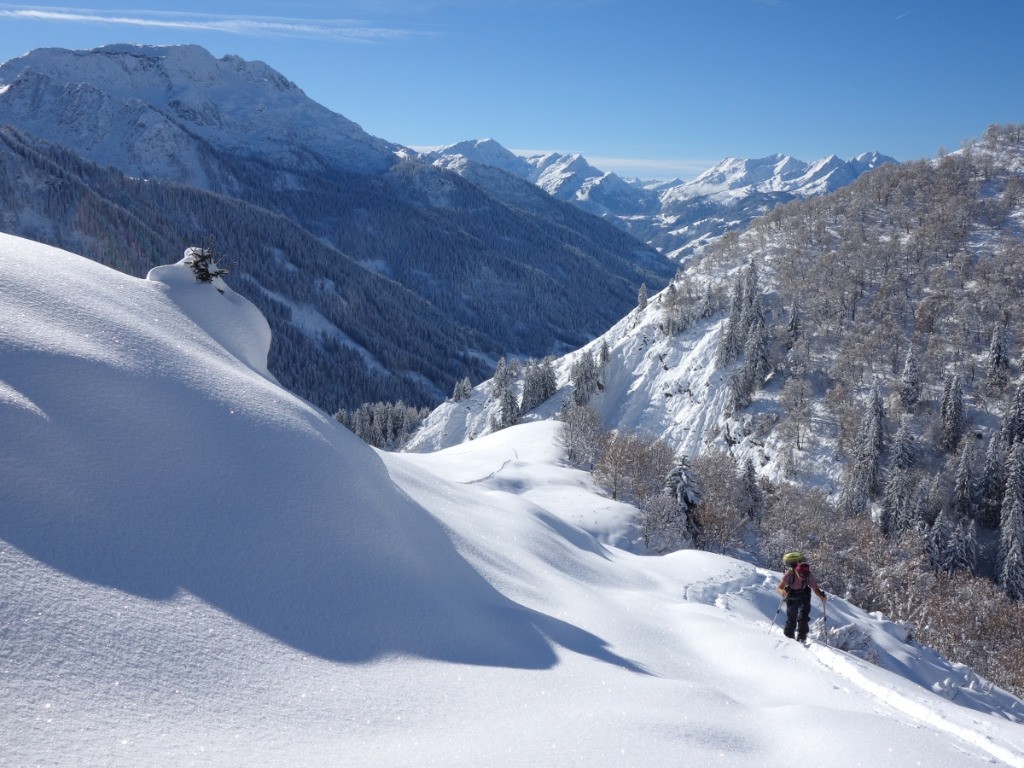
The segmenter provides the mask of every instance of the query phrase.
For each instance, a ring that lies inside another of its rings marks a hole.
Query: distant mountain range
[[[436,405],[465,377],[477,382],[492,374],[497,358],[563,354],[599,336],[634,307],[642,283],[653,293],[666,285],[688,253],[783,201],[826,191],[889,159],[878,155],[807,165],[788,158],[724,162],[692,182],[643,183],[600,172],[579,155],[516,156],[493,141],[468,142],[425,155],[365,133],[357,124],[309,99],[300,88],[266,65],[230,56],[217,59],[200,47],[113,45],[89,51],[41,49],[0,65],[0,229],[68,249],[139,277],[156,265],[177,261],[186,246],[212,241],[231,268],[231,285],[261,308],[273,327],[270,368],[284,385],[329,411],[379,400]]]
[[[491,373],[499,356],[541,356],[578,347],[606,329],[634,305],[640,284],[663,288],[676,267],[654,249],[605,222],[550,196],[527,181],[511,177],[486,188],[417,159],[411,151],[369,135],[352,122],[312,101],[294,84],[264,64],[229,56],[217,60],[199,46],[154,47],[114,45],[89,51],[40,49],[0,66],[0,225],[5,231],[69,249],[139,277],[156,265],[179,260],[186,245],[212,238],[233,269],[229,281],[269,317],[275,339],[269,367],[286,386],[330,411],[380,399],[427,406],[444,398],[464,376],[478,381]]]
[[[729,230],[740,228],[780,203],[831,192],[850,183],[865,172],[896,160],[876,152],[867,152],[845,162],[834,155],[810,164],[782,154],[758,159],[727,158],[691,181],[646,181],[625,178],[595,168],[581,154],[547,154],[524,157],[507,150],[492,139],[467,141],[422,153],[423,158],[486,186],[478,166],[494,167],[535,184],[553,196],[613,222],[676,260],[684,259]]]

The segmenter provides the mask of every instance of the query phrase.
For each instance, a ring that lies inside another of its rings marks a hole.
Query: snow
[[[84,51],[42,48],[0,64],[0,94],[7,119],[42,139],[80,148],[83,156],[99,164],[113,166],[132,176],[169,179],[211,188],[209,150],[196,147],[196,136],[215,148],[250,155],[256,147],[261,158],[298,169],[340,163],[352,170],[379,173],[391,165],[396,146],[367,135],[359,126],[308,98],[299,88],[264,63],[226,56],[218,60],[198,45],[149,46],[120,44]],[[58,121],[46,116],[61,115]]]
[[[818,643],[806,648],[783,638],[773,622],[776,574],[727,557],[690,551],[655,558],[633,551],[628,508],[602,496],[586,474],[562,463],[552,422],[529,423],[428,454],[380,455],[317,409],[281,389],[265,372],[266,323],[235,294],[192,280],[184,264],[163,266],[141,281],[56,249],[0,234],[0,549],[0,764],[101,766],[600,766],[701,764],[748,767],[824,760],[831,765],[1024,766],[1024,704],[904,637],[898,628],[836,598],[827,603],[829,633],[821,635],[820,607],[812,615],[821,640],[845,643],[850,653]]]

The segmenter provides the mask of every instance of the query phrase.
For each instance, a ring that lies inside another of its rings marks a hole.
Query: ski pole
[[[774,616],[770,627],[769,628],[768,633],[770,634],[773,629],[774,629],[775,623],[783,605],[787,599],[783,598],[778,607]]]
[[[821,603],[823,618],[822,632],[826,648],[829,644],[828,640],[827,627],[827,621],[826,600],[822,599]]]

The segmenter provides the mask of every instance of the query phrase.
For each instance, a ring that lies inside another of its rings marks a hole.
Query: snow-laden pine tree
[[[1006,490],[1003,502],[1000,529],[999,562],[998,572],[1000,585],[1014,599],[1024,598],[1024,442],[1016,442],[1011,449],[1006,463]]]
[[[870,432],[869,438],[873,443],[875,453],[879,455],[883,452],[885,445],[887,419],[883,400],[880,389],[876,382],[870,393],[868,404]]]
[[[954,566],[953,536],[956,524],[949,507],[944,506],[940,511],[932,527],[928,541],[928,554],[931,566],[936,572],[953,573]]]
[[[471,396],[473,387],[469,377],[464,377],[463,379],[457,382],[454,388],[453,393],[451,398],[453,402],[460,402],[467,399]]]
[[[787,347],[791,349],[797,343],[801,336],[801,318],[799,304],[795,298],[791,305],[786,333]]]
[[[913,487],[908,470],[903,467],[895,466],[890,469],[886,481],[879,520],[879,527],[883,534],[892,537],[896,537],[909,527],[907,523],[912,515],[911,506],[913,498]]]
[[[984,468],[982,473],[979,504],[977,517],[979,524],[987,528],[993,529],[998,526],[1001,518],[1002,503],[1005,492],[1004,468],[1005,460],[1004,454],[1005,443],[998,432],[991,436],[985,458]]]
[[[892,441],[890,451],[891,467],[895,469],[912,470],[916,462],[916,449],[914,433],[911,428],[910,419],[906,414],[900,417],[899,427]]]
[[[952,572],[958,571],[969,574],[975,574],[977,570],[977,525],[974,520],[960,519],[953,533],[951,545],[951,562]]]
[[[905,410],[912,411],[920,399],[922,384],[912,348],[908,350],[899,384],[899,393],[901,404]]]
[[[972,521],[976,519],[978,510],[974,463],[974,451],[973,442],[967,440],[963,445],[956,464],[952,505],[954,516],[958,521]]]
[[[499,396],[499,411],[496,422],[493,426],[495,430],[504,429],[517,423],[520,416],[520,409],[518,400],[511,386],[503,389]]]
[[[915,531],[922,535],[929,531],[933,520],[930,497],[931,481],[926,478],[922,478],[917,485],[912,498],[907,517],[897,520],[897,530],[900,535],[910,531]]]
[[[962,384],[960,377],[954,373],[949,373],[945,378],[943,394],[940,404],[939,425],[939,448],[946,453],[955,453],[965,428],[965,419]]]
[[[740,513],[749,519],[758,523],[762,520],[765,509],[765,498],[752,460],[747,458],[740,475],[741,488],[740,495]]]
[[[505,391],[511,389],[515,380],[515,372],[504,356],[498,359],[492,381],[491,399],[500,401]]]
[[[557,392],[557,378],[553,366],[553,362],[550,357],[538,362],[532,359],[528,360],[524,368],[522,397],[520,405],[520,413],[527,413],[546,401]]]
[[[743,299],[741,317],[741,326],[749,330],[757,321],[754,313],[761,314],[760,320],[763,324],[763,307],[761,303],[761,291],[759,271],[756,262],[751,259],[743,276]]]
[[[991,395],[1002,391],[1009,379],[1010,371],[1010,360],[1006,337],[1006,327],[1004,323],[998,322],[993,326],[985,373],[985,383],[986,391]]]
[[[729,312],[722,335],[719,340],[716,356],[716,367],[721,368],[729,364],[739,357],[745,344],[746,338],[746,329],[742,325],[742,320],[744,305],[744,282],[742,273],[737,273],[731,295]]]
[[[681,456],[678,464],[670,471],[665,479],[663,492],[640,506],[637,522],[647,548],[652,551],[662,553],[685,548],[699,547],[701,528],[698,515],[698,509],[702,499],[700,488],[686,458]]]
[[[840,509],[848,516],[856,516],[865,512],[879,481],[879,463],[884,440],[884,423],[885,415],[879,390],[874,386],[869,401],[869,406],[862,419],[853,451],[853,455],[844,477],[844,483],[839,500]]]
[[[570,368],[569,379],[573,386],[573,398],[576,405],[586,405],[597,391],[599,386],[599,370],[592,355],[588,350],[579,355]]]
[[[1008,408],[1002,422],[1001,428],[1003,439],[1008,449],[1016,443],[1024,440],[1024,382],[1020,382],[1015,389]]]
[[[642,283],[638,291],[637,302],[637,306],[640,311],[643,311],[647,307],[649,299],[648,290],[646,283]]]

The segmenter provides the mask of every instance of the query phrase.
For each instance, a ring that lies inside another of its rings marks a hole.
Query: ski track
[[[1014,768],[1024,768],[1024,755],[1011,747],[994,743],[993,739],[972,729],[950,721],[940,712],[928,706],[928,704],[871,679],[859,668],[859,664],[868,664],[840,651],[814,642],[807,647],[820,663],[884,704],[931,727],[949,734],[987,753],[997,760]]]
[[[684,594],[684,599],[689,602],[695,602],[712,605],[728,610],[728,597],[742,593],[745,590],[763,586],[766,582],[765,577],[753,566],[745,567],[736,566],[731,568],[721,575],[711,579],[686,586]]]
[[[969,727],[953,722],[925,702],[870,679],[860,667],[870,663],[816,642],[812,642],[807,647],[818,662],[871,696],[880,703],[932,728],[943,731],[988,754],[994,759],[1013,768],[1024,768],[1024,754],[1010,746],[996,743],[992,738]],[[718,578],[686,586],[684,597],[687,601],[713,605],[727,612],[731,610],[730,602],[749,590],[775,586],[775,575],[768,571],[751,566],[731,568]]]

